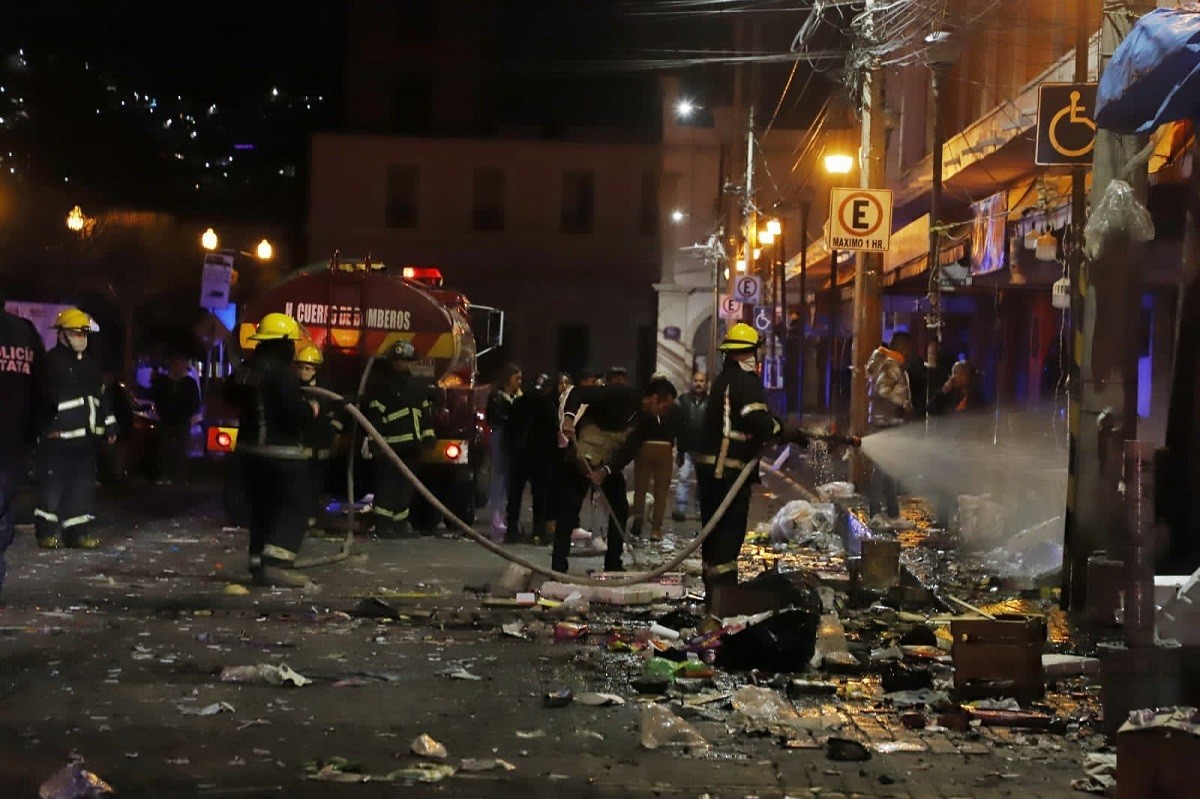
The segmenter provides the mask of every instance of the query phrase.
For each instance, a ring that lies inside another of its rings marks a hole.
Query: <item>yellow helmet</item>
[[[61,330],[77,330],[94,333],[99,331],[99,326],[87,313],[78,308],[70,308],[60,312],[57,316],[53,326]]]
[[[301,339],[300,326],[294,318],[286,314],[275,312],[264,316],[257,327],[256,332],[250,336],[251,340],[260,341],[278,339],[285,339],[295,341]]]
[[[323,365],[323,356],[321,352],[315,344],[308,342],[299,347],[294,360],[297,363],[302,363],[317,366]]]
[[[747,324],[739,322],[733,325],[728,331],[719,348],[723,352],[735,352],[756,349],[760,344],[759,335],[755,329]]]

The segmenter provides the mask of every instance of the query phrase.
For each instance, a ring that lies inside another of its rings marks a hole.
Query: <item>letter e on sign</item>
[[[831,192],[831,211],[827,244],[831,250],[849,250],[885,252],[889,249],[892,223],[892,194],[890,190],[874,189],[834,188]]]

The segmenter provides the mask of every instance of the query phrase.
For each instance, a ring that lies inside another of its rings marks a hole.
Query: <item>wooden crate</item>
[[[951,624],[954,677],[954,698],[958,700],[1011,697],[1025,704],[1044,695],[1044,675],[1041,658],[1047,634],[1045,620],[1039,617],[1005,616],[992,620],[955,620]]]

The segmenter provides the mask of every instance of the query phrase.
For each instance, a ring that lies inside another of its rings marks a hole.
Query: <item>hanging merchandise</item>
[[[1057,252],[1057,240],[1048,228],[1041,235],[1037,237],[1035,252],[1036,258],[1040,261],[1051,262],[1056,260]]]
[[[1064,276],[1055,282],[1052,287],[1052,304],[1054,308],[1062,310],[1070,308],[1071,302],[1070,291],[1071,293],[1071,285],[1069,279]]]
[[[1038,242],[1039,236],[1038,232],[1035,228],[1031,228],[1024,236],[1024,247],[1028,250],[1035,250]]]

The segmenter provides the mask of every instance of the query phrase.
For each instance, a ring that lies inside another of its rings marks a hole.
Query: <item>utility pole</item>
[[[747,129],[747,156],[744,186],[743,207],[744,260],[747,276],[758,272],[755,256],[758,245],[758,222],[754,191],[755,160],[754,135],[755,113],[753,104],[750,104]],[[749,309],[743,307],[743,319],[752,324],[754,309],[752,305]],[[762,297],[760,291],[760,302]]]
[[[1078,610],[1086,599],[1087,558],[1096,551],[1119,552],[1125,530],[1118,490],[1121,477],[1122,442],[1137,439],[1137,367],[1141,294],[1141,257],[1138,246],[1118,236],[1109,237],[1094,269],[1088,269],[1080,257],[1073,304],[1081,308],[1073,320],[1079,382],[1072,385],[1074,446],[1069,458],[1068,501],[1068,524],[1064,545],[1063,604]],[[1135,195],[1144,203],[1148,181],[1144,162],[1134,167],[1129,175],[1124,173],[1146,141],[1144,136],[1127,136],[1100,129],[1095,138],[1090,204],[1095,208],[1110,183],[1116,179],[1129,180]],[[1099,71],[1103,71],[1114,50],[1130,31],[1134,18],[1155,6],[1148,0],[1104,0],[1101,24]],[[1073,196],[1073,210],[1080,201]]]
[[[868,431],[868,408],[865,366],[872,351],[882,342],[882,281],[883,253],[861,251],[857,253],[854,290],[851,378],[850,434],[864,437]],[[886,181],[886,136],[883,100],[883,77],[877,65],[871,65],[864,76],[862,91],[860,171],[862,188],[884,188]],[[868,463],[857,448],[852,451],[851,478],[860,491],[865,489],[868,473]],[[866,0],[867,13],[872,13],[877,0]],[[874,36],[873,25],[868,25],[867,36]]]

